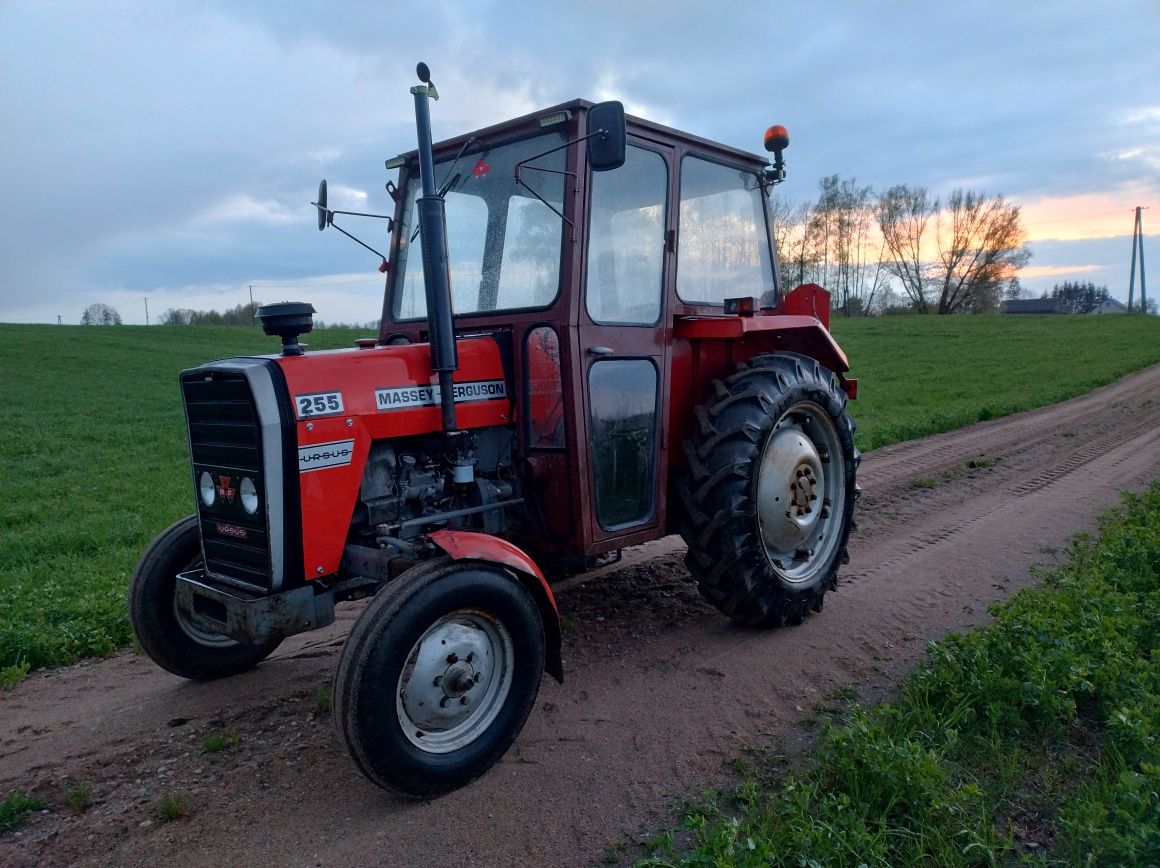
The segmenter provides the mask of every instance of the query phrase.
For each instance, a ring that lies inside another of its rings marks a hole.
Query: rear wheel
[[[483,562],[438,560],[414,567],[381,590],[358,620],[341,654],[334,690],[336,723],[352,758],[367,777],[381,787],[413,798],[431,798],[462,786],[484,773],[503,756],[522,728],[535,701],[545,663],[545,637],[540,614],[530,593],[504,569]]]
[[[197,568],[203,564],[197,518],[190,516],[177,522],[161,533],[145,551],[134,573],[129,590],[129,614],[134,631],[143,650],[159,666],[181,677],[197,680],[210,680],[236,674],[249,669],[268,656],[278,646],[279,640],[259,645],[245,645],[223,635],[206,631],[191,623],[177,609],[175,595],[177,574]]]
[[[686,445],[690,470],[680,489],[687,519],[683,534],[689,549],[686,562],[706,600],[742,624],[758,626],[800,622],[808,610],[820,611],[825,591],[835,588],[838,566],[845,561],[855,498],[855,477],[859,456],[853,444],[854,423],[846,412],[846,399],[831,373],[814,360],[793,353],[757,356],[727,380],[715,382],[716,398],[698,411],[699,431]]]

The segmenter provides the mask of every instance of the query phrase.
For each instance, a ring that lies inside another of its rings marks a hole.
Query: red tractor
[[[782,287],[771,237],[769,192],[784,176],[785,129],[773,126],[765,137],[775,162],[625,114],[620,104],[574,101],[432,146],[428,101],[437,96],[424,65],[413,93],[419,149],[386,162],[401,175],[386,187],[394,203],[380,333],[349,350],[305,351],[297,339],[313,327],[309,303],[265,305],[257,314],[266,332],[282,338],[281,354],[219,360],[181,374],[197,512],[164,531],[145,552],[132,580],[129,612],[142,647],[161,667],[189,679],[214,679],[252,668],[289,635],[331,624],[336,603],[373,596],[343,647],[334,687],[335,718],[351,757],[375,784],[414,797],[431,797],[461,786],[489,769],[516,739],[534,703],[544,670],[562,682],[561,626],[547,576],[579,571],[634,544],[680,532],[688,546],[687,565],[705,599],[737,622],[755,627],[797,623],[834,587],[852,523],[858,461],[846,400],[857,393],[845,355],[828,333],[829,295],[818,286]],[[317,204],[320,230],[345,213],[328,209],[323,181]]]

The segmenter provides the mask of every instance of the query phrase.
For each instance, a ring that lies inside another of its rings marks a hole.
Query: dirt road
[[[1127,489],[1139,489],[1160,475],[1160,365],[1065,404],[874,452],[862,464],[859,525],[838,592],[800,627],[761,632],[737,628],[704,604],[687,582],[679,540],[669,539],[627,553],[622,564],[565,584],[558,593],[565,620],[565,686],[546,679],[528,726],[506,758],[481,781],[433,803],[409,803],[384,794],[359,776],[337,743],[320,691],[327,687],[354,607],[329,632],[294,638],[254,672],[209,686],[182,682],[131,653],[33,677],[0,698],[0,793],[34,792],[53,808],[0,838],[0,864],[581,865],[600,860],[610,847],[659,822],[666,804],[727,778],[728,761],[764,735],[785,733],[828,692],[844,684],[881,687],[918,659],[927,640],[983,622],[987,604],[1030,582],[1029,566],[1054,561],[1073,531],[1094,526],[1094,516]],[[91,808],[78,815],[66,808],[64,783],[91,786]],[[165,794],[181,794],[187,816],[163,823],[155,809]],[[205,754],[202,743],[211,735],[224,735],[225,750]]]

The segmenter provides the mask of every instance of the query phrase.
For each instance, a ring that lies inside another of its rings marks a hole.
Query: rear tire
[[[440,559],[415,566],[380,590],[356,623],[343,648],[335,680],[334,709],[336,724],[355,764],[377,786],[412,798],[433,798],[460,787],[483,774],[504,755],[521,730],[535,702],[545,663],[545,639],[540,613],[530,593],[514,577],[491,563]]]
[[[836,586],[838,567],[849,560],[846,551],[856,493],[855,476],[860,457],[853,443],[854,423],[846,411],[846,396],[838,387],[833,374],[812,359],[793,353],[756,356],[724,381],[715,381],[716,398],[697,410],[700,431],[685,444],[690,470],[679,489],[685,512],[683,536],[688,546],[686,563],[704,597],[727,616],[750,627],[800,623],[808,611],[821,611],[824,594]]]
[[[144,552],[133,575],[128,596],[129,613],[133,629],[142,648],[153,661],[171,673],[193,680],[213,680],[246,671],[268,656],[279,644],[278,640],[255,646],[240,643],[226,636],[207,633],[189,623],[177,610],[175,604],[176,575],[194,569],[203,564],[197,517],[190,516],[180,520],[161,533]]]

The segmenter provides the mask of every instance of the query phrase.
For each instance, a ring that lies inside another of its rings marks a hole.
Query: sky
[[[377,259],[332,231],[319,234],[312,201],[320,178],[328,178],[331,208],[387,212],[384,159],[415,148],[411,86],[417,60],[428,62],[441,97],[431,111],[435,138],[443,139],[577,97],[622,100],[630,113],[759,153],[763,131],[774,122],[789,128],[788,179],[777,192],[800,203],[816,198],[819,178],[833,173],[881,191],[897,183],[926,186],[937,196],[959,187],[1001,195],[1020,206],[1033,257],[1020,282],[1034,294],[1064,280],[1090,280],[1127,299],[1134,207],[1144,206],[1145,256],[1160,263],[1160,1],[1138,2],[810,2],[534,2],[234,2],[0,0],[0,189],[7,201],[0,239],[0,322],[78,323],[89,303],[112,304],[126,323],[154,322],[167,308],[224,309],[250,301],[306,300],[326,322],[367,322],[379,316],[383,283]],[[348,219],[342,224],[373,242],[382,239],[381,223]]]

